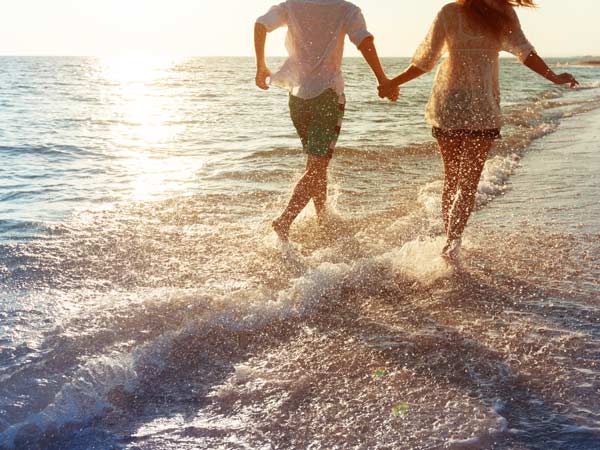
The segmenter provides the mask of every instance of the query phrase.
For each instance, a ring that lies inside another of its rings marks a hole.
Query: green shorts
[[[339,95],[332,89],[327,89],[317,97],[306,100],[290,95],[289,101],[290,113],[292,121],[302,142],[304,152],[310,155],[331,158],[340,133],[345,109],[345,95]]]

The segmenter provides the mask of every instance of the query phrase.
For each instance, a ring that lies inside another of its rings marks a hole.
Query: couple
[[[444,180],[442,211],[447,240],[443,252],[445,259],[456,260],[460,249],[461,237],[474,206],[478,183],[489,151],[495,139],[499,138],[502,124],[499,87],[499,50],[511,52],[525,65],[553,83],[578,85],[571,74],[555,74],[538,55],[523,33],[514,6],[535,7],[533,0],[458,0],[443,7],[437,15],[425,39],[417,50],[410,66],[395,79],[388,79],[378,57],[373,36],[367,30],[365,20],[359,8],[346,0],[288,0],[271,8],[255,25],[255,46],[257,63],[256,84],[261,89],[268,89],[267,78],[272,84],[290,90],[289,105],[291,117],[307,156],[306,171],[296,185],[292,196],[285,210],[272,224],[281,241],[287,241],[292,223],[312,198],[319,218],[326,214],[327,192],[327,171],[341,128],[345,105],[344,84],[341,69],[345,35],[356,45],[373,71],[379,84],[379,96],[395,102],[399,95],[399,86],[432,70],[445,52],[449,55],[440,66],[426,111],[427,120],[432,126],[444,164]],[[288,26],[286,42],[289,57],[277,73],[271,74],[265,60],[266,34],[282,26]]]

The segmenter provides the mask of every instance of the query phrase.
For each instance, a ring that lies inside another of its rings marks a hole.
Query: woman
[[[515,6],[535,7],[533,0],[459,0],[443,7],[437,16],[426,38],[417,50],[411,64],[402,74],[379,88],[380,97],[391,94],[397,87],[432,70],[444,52],[448,52],[448,56],[441,65],[436,76],[434,88],[426,110],[426,118],[433,127],[433,135],[437,140],[444,165],[444,185],[442,203],[443,217],[447,239],[442,255],[451,261],[457,258],[461,243],[461,237],[474,206],[477,189],[486,158],[494,140],[499,138],[502,124],[499,89],[499,51],[504,50],[513,53],[525,65],[545,78],[557,84],[568,84],[572,87],[578,84],[572,75],[565,73],[556,75],[536,53],[533,47],[525,37],[514,9]]]

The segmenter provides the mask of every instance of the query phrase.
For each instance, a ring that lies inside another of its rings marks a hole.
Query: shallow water
[[[396,106],[377,100],[366,65],[358,60],[347,60],[349,105],[339,150],[332,164],[332,219],[320,228],[310,209],[292,230],[293,246],[281,248],[267,226],[283,206],[303,163],[287,114],[285,94],[275,90],[263,95],[251,88],[252,62],[248,59],[200,59],[146,63],[81,59],[4,58],[0,62],[2,160],[0,195],[4,212],[0,225],[0,447],[58,449],[243,449],[299,448],[414,449],[600,449],[600,352],[598,178],[599,68],[572,68],[584,87],[573,91],[549,86],[509,60],[502,63],[506,128],[485,169],[478,195],[479,207],[467,232],[462,272],[454,272],[437,256],[442,245],[439,206],[441,165],[421,114],[431,85],[430,75],[405,88]],[[386,66],[398,71],[408,60],[386,60]]]

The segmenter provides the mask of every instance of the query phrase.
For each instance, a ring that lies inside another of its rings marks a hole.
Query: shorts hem
[[[304,153],[308,155],[330,159],[333,155],[342,127],[346,100],[344,94],[338,94],[332,89],[327,89],[319,96],[308,100],[304,100],[290,95],[290,111],[293,123],[303,144]]]
[[[445,129],[437,127],[432,127],[432,136],[437,139],[466,139],[464,138],[493,140],[502,139],[500,128],[488,129],[480,129],[476,130],[468,129]]]

